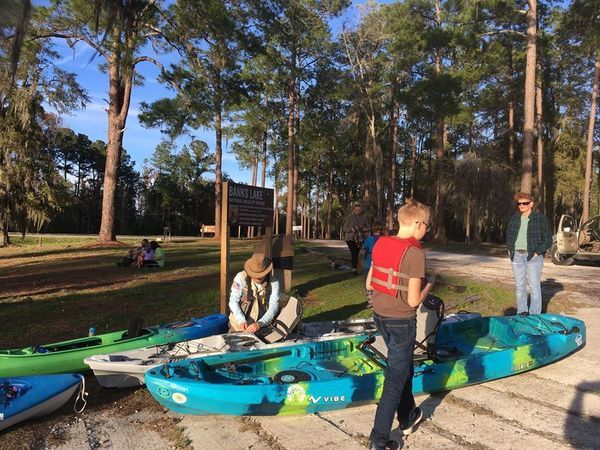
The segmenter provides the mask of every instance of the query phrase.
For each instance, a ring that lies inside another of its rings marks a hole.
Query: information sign
[[[227,185],[228,205],[228,209],[227,224],[231,226],[243,226],[272,227],[273,223],[273,213],[274,193],[274,189],[263,188],[254,186],[239,184],[229,182]]]

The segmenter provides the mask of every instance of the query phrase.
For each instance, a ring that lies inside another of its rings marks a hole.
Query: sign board
[[[273,221],[274,190],[270,189],[228,182],[226,191],[228,211],[227,218],[227,224],[231,226],[243,226],[272,227]]]
[[[253,226],[266,228],[266,237],[271,243],[274,206],[274,190],[270,189],[228,182],[223,182],[223,189],[220,228],[221,249],[220,300],[220,311],[224,314],[227,310],[227,294],[229,287],[230,235],[230,226]],[[269,245],[265,254],[271,257],[271,246]]]
[[[295,225],[292,227],[292,231],[302,231],[302,225]]]

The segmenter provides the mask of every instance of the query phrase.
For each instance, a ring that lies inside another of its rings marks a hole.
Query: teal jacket
[[[536,253],[543,256],[552,244],[552,235],[548,219],[543,215],[537,212],[532,211],[529,216],[529,220],[527,232],[527,249],[528,255],[527,260],[532,260],[534,253]],[[513,260],[515,251],[515,244],[518,234],[521,222],[521,214],[517,213],[511,217],[507,227],[506,240],[506,245],[509,251],[511,260]]]

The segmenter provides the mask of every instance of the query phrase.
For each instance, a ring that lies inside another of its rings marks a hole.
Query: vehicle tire
[[[556,265],[561,265],[563,266],[572,265],[575,259],[571,256],[560,253],[555,242],[550,249],[552,262]]]

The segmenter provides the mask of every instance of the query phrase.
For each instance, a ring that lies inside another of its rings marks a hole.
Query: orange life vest
[[[372,254],[372,265],[371,284],[374,290],[396,297],[399,291],[407,291],[408,287],[400,285],[400,278],[409,279],[408,275],[400,272],[401,263],[409,247],[415,247],[422,248],[420,242],[416,239],[412,237],[408,238],[400,238],[388,236],[383,236],[378,239]]]

